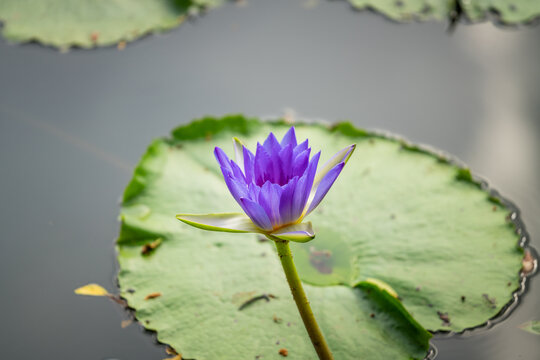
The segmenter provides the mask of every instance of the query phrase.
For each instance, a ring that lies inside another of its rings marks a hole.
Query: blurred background
[[[540,27],[498,28],[491,24],[459,25],[453,35],[447,35],[444,23],[396,24],[374,13],[353,11],[346,2],[303,0],[249,0],[246,7],[229,3],[170,32],[129,43],[126,49],[74,50],[66,54],[38,45],[11,45],[0,39],[0,223],[3,235],[0,241],[0,305],[3,309],[0,333],[0,358],[80,359],[155,360],[167,357],[162,346],[135,324],[123,329],[120,324],[129,315],[108,299],[74,296],[73,289],[94,281],[116,292],[114,240],[118,230],[119,199],[137,161],[153,138],[167,135],[172,128],[201,116],[241,113],[251,116],[294,115],[299,118],[353,121],[357,126],[369,129],[383,129],[454,154],[520,208],[533,246],[540,248],[540,72]],[[540,338],[516,328],[527,320],[540,320],[540,285],[534,277],[522,302],[508,319],[488,330],[464,337],[435,337],[433,342],[439,351],[437,359],[537,360],[540,356]]]

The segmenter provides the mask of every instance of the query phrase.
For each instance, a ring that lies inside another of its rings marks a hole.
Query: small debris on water
[[[133,322],[133,320],[131,319],[126,319],[128,320],[123,320],[121,323],[121,327],[122,329],[126,328],[132,324]]]
[[[163,295],[159,292],[155,292],[148,294],[144,299],[144,300],[148,300],[157,298]]]
[[[437,311],[437,313],[440,319],[443,321],[442,326],[449,326],[450,324],[450,319],[448,313],[442,313],[441,311]]]
[[[525,250],[525,253],[522,262],[522,269],[523,275],[527,275],[533,271],[535,264],[534,258],[529,250]]]
[[[488,294],[484,293],[483,295],[482,293],[482,297],[487,301],[491,308],[496,308],[496,299],[494,298],[489,297]]]
[[[281,349],[280,349],[278,353],[280,353],[278,354],[284,357],[287,357],[288,355],[288,350],[284,348],[283,348]]]

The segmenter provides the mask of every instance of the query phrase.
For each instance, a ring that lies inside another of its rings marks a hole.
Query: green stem
[[[275,242],[276,248],[284,271],[291,290],[292,295],[295,301],[305,327],[307,331],[320,360],[334,360],[333,356],[323,335],[317,323],[297,272],[289,246],[289,242],[271,236],[267,236]]]

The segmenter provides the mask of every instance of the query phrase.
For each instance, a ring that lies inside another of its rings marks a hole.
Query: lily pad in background
[[[300,276],[304,282],[316,316],[337,359],[398,359],[423,358],[427,353],[429,334],[422,329],[459,331],[482,324],[499,313],[519,287],[521,260],[523,256],[513,224],[507,221],[509,210],[472,180],[469,173],[437,156],[388,138],[356,129],[347,123],[332,126],[296,124],[298,139],[309,138],[314,151],[321,149],[323,162],[336,151],[351,143],[358,144],[354,155],[321,206],[310,217],[317,235],[313,242],[291,245]],[[272,131],[280,137],[290,126],[282,122],[263,122],[237,115],[220,119],[207,118],[173,130],[173,138],[154,140],[138,166],[124,196],[121,232],[118,241],[119,279],[121,294],[136,311],[136,316],[146,328],[156,331],[159,340],[172,346],[186,357],[199,359],[250,359],[259,355],[266,359],[278,359],[280,348],[286,348],[291,359],[316,359],[294,304],[272,244],[252,235],[203,232],[178,222],[174,216],[179,212],[194,213],[239,211],[226,186],[213,155],[213,147],[232,148],[231,138],[238,135],[249,148]],[[150,254],[141,255],[142,247],[160,238],[162,244]],[[398,293],[400,302],[375,283],[387,283]],[[239,310],[246,301],[264,294],[262,298]],[[145,300],[147,294],[161,292],[160,298]]]
[[[149,33],[166,31],[176,27],[184,21],[186,15],[208,8],[217,6],[222,0],[80,0],[76,1],[66,0],[1,0],[0,5],[0,21],[4,22],[3,36],[12,41],[19,42],[37,41],[43,44],[63,48],[68,48],[74,46],[85,48],[110,45],[123,41],[131,41]]]
[[[75,46],[83,48],[113,45],[125,46],[125,42],[129,42],[148,34],[170,30],[181,24],[187,15],[195,14],[203,10],[216,7],[225,0],[112,0],[108,1],[84,0],[75,1],[67,0],[1,0],[0,5],[0,21],[4,24],[3,35],[9,40],[15,42],[24,42],[35,41],[63,49]],[[473,22],[484,20],[491,14],[495,14],[500,21],[507,24],[529,23],[540,16],[540,1],[534,0],[348,0],[355,9],[372,9],[396,21],[431,20],[444,20],[454,17],[459,8],[464,17]]]
[[[476,22],[484,20],[490,16],[496,18],[504,24],[513,24],[528,23],[534,20],[540,16],[540,2],[535,0],[348,0],[353,7],[360,10],[367,9],[372,9],[396,21],[431,20],[444,20],[457,15],[458,12],[469,21]]]

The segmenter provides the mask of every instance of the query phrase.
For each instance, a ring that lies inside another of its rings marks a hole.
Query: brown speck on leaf
[[[143,245],[141,249],[141,254],[144,255],[148,255],[151,253],[161,245],[163,239],[159,238],[150,243]]]
[[[210,141],[212,139],[212,135],[211,133],[207,133],[205,136],[205,140],[208,141]]]
[[[508,288],[509,287],[513,284],[512,283],[510,280],[507,284]]]
[[[169,346],[167,346],[165,350],[167,354],[172,355],[179,355],[177,351],[171,347]]]
[[[135,292],[135,290],[131,288],[129,288],[125,291],[131,294],[134,294]]]
[[[533,271],[535,264],[534,258],[529,250],[525,250],[525,253],[522,262],[522,269],[523,275],[527,275]]]
[[[508,7],[510,11],[515,12],[517,9],[516,5],[512,4],[508,4],[510,5]]]
[[[464,303],[466,299],[466,298],[463,294],[461,297],[461,302]]]
[[[117,49],[120,50],[120,51],[125,49],[126,47],[126,41],[120,41],[117,45]]]
[[[280,349],[278,353],[280,353],[278,354],[284,357],[287,357],[288,355],[288,350],[284,348],[283,348],[281,349]]]
[[[160,297],[162,294],[159,292],[155,292],[148,294],[144,299],[144,300],[148,300]]]
[[[90,38],[91,40],[94,44],[98,42],[99,38],[99,32],[95,31],[90,34]]]
[[[445,326],[449,326],[450,324],[450,319],[448,313],[442,313],[441,311],[437,311],[437,313],[439,317],[443,322],[442,325]]]
[[[287,327],[290,327],[291,326],[291,322],[287,322]]]
[[[257,238],[258,242],[263,243],[267,242],[270,240],[264,236],[257,236]]]
[[[421,292],[421,287],[419,286],[418,285],[415,289],[415,291],[419,292],[420,290]]]
[[[280,344],[280,340],[277,340],[276,343],[276,345],[279,345]]]
[[[489,297],[488,294],[484,293],[482,296],[487,302],[490,306],[492,308],[496,308],[496,299],[494,298]]]
[[[426,305],[431,308],[433,307],[433,304],[429,303]]]
[[[395,214],[391,214],[390,217],[391,221],[392,220],[396,219],[396,215]]]
[[[128,320],[123,320],[121,323],[121,328],[123,328],[123,329],[129,326],[133,323],[133,320],[131,319],[126,319]]]
[[[283,320],[282,319],[278,317],[277,317],[274,313],[273,318],[274,323],[280,324],[280,322],[281,324]]]
[[[370,318],[375,318],[375,314],[373,313],[371,313],[370,316]]]
[[[497,211],[497,206],[494,205],[492,208],[492,211],[495,211],[493,212]]]
[[[150,324],[150,320],[145,320],[146,325],[147,324]]]
[[[402,0],[396,0],[395,2],[395,6],[398,7],[403,7],[404,3]]]

